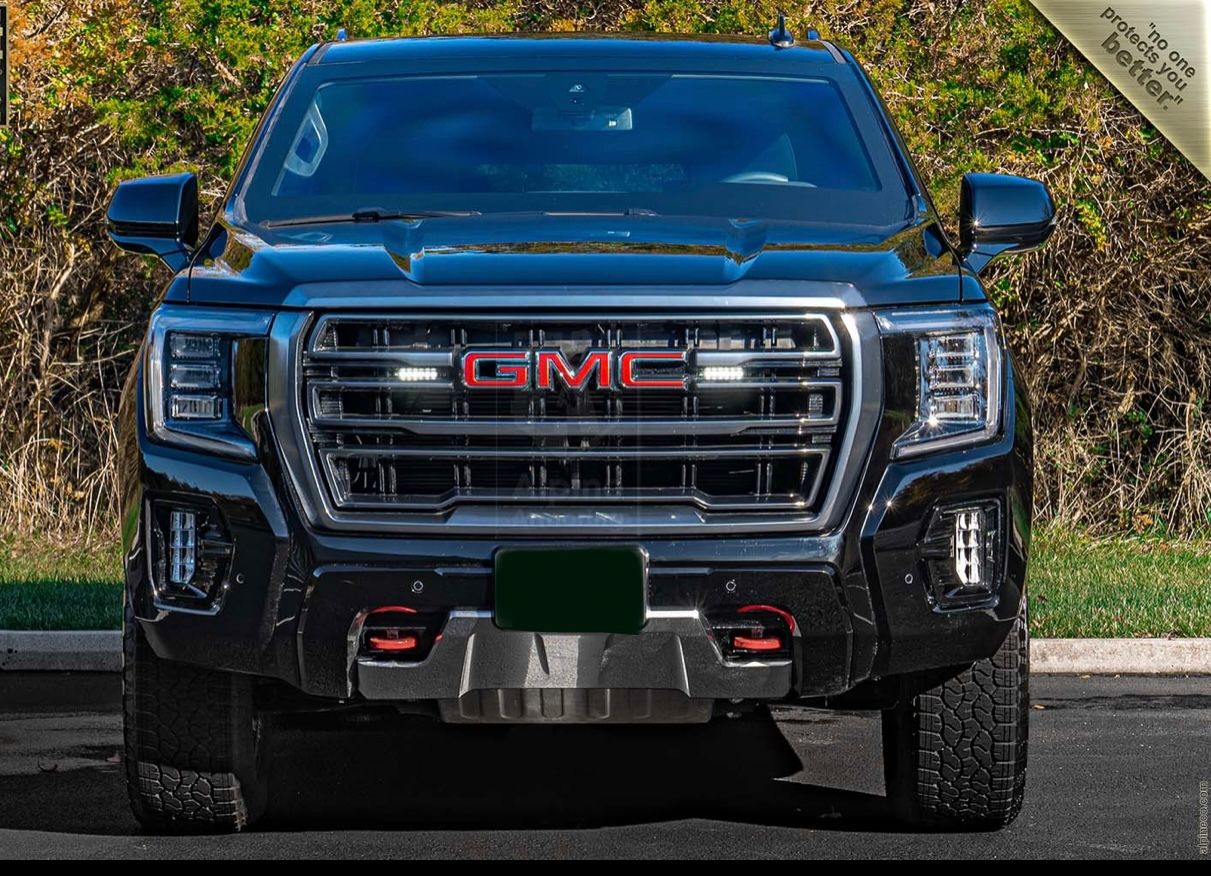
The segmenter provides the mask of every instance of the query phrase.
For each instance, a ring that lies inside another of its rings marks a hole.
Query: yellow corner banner
[[[1039,10],[1167,139],[1205,175],[1211,179],[1211,91],[1207,79],[1211,77],[1208,21],[1211,16],[1211,0],[1132,0],[1110,3],[1105,0],[1031,0]]]

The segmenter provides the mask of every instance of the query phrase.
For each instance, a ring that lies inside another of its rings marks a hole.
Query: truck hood
[[[518,216],[496,215],[366,223],[337,223],[250,229],[225,222],[216,227],[205,253],[194,262],[189,283],[189,299],[198,303],[280,305],[299,299],[291,294],[302,285],[313,291],[327,284],[374,284],[378,295],[400,295],[401,305],[418,296],[448,295],[451,301],[466,287],[523,287],[530,290],[576,287],[624,287],[630,292],[662,288],[677,292],[734,290],[752,281],[789,281],[852,286],[871,304],[887,301],[958,301],[960,272],[931,218],[897,229],[699,218],[543,214]]]

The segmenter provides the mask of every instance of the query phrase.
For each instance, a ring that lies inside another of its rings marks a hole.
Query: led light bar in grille
[[[735,366],[708,366],[701,369],[699,376],[702,380],[711,381],[739,381],[744,379],[745,375],[745,371],[743,367]]]

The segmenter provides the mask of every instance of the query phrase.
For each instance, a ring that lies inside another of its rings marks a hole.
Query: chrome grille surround
[[[468,534],[544,534],[538,527],[561,527],[560,531],[690,533],[714,526],[737,532],[822,529],[833,511],[861,418],[873,432],[873,414],[862,403],[863,351],[875,335],[850,313],[792,311],[677,313],[450,313],[342,312],[281,314],[272,332],[270,374],[271,417],[303,509],[312,522],[326,528],[374,531],[456,531]],[[683,343],[689,352],[687,369],[743,365],[750,374],[742,381],[716,386],[691,378],[689,388],[627,399],[622,389],[594,389],[574,394],[526,389],[501,393],[475,389],[472,403],[454,368],[463,349],[559,347],[574,363],[586,349],[676,348]],[[391,368],[435,368],[440,377],[404,383],[390,380]],[[783,410],[776,402],[794,393],[812,410]],[[423,344],[408,327],[425,326]],[[811,346],[801,343],[809,328],[815,332]]]

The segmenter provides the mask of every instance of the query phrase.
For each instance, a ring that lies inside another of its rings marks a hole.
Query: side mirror
[[[1017,176],[993,174],[966,174],[962,181],[960,207],[960,254],[974,272],[979,273],[997,256],[1011,252],[1025,252],[1043,245],[1054,230],[1056,218],[1054,202],[1047,187],[1042,182]]]
[[[186,266],[198,240],[199,217],[197,177],[193,172],[131,180],[119,184],[110,203],[107,213],[109,235],[116,245],[129,252],[158,255],[174,272]]]

